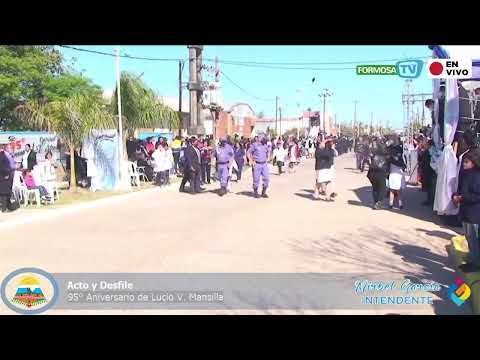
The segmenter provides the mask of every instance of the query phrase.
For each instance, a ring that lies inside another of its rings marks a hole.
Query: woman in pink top
[[[38,189],[40,193],[41,197],[42,200],[46,201],[50,201],[51,199],[50,194],[49,196],[48,192],[45,187],[41,185],[37,186],[33,177],[30,170],[27,170],[23,172],[23,177],[24,183],[28,190],[33,190]]]

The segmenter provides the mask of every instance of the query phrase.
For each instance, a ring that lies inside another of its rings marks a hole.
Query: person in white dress
[[[317,140],[317,145],[315,153],[315,186],[313,195],[314,199],[319,199],[320,195],[324,196],[324,200],[329,201],[334,201],[335,196],[331,186],[334,177],[332,168],[334,161],[335,153],[331,145],[331,141],[326,141],[319,137]]]
[[[403,157],[403,150],[401,144],[393,145],[393,144],[389,147],[389,151],[390,173],[388,178],[389,190],[390,188],[389,208],[393,210],[394,201],[397,197],[399,208],[403,210],[403,204],[401,196],[401,191],[405,186],[405,175],[406,165],[405,161]]]

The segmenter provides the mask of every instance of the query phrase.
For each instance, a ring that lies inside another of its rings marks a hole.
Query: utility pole
[[[370,126],[370,130],[369,132],[371,136],[373,132],[373,112],[371,112],[371,119]]]
[[[281,107],[279,107],[279,133],[281,137],[282,133],[282,129],[281,131],[282,123],[282,114],[281,110],[282,111]]]
[[[279,134],[278,131],[278,102],[279,98],[280,97],[276,96],[276,103],[275,120],[275,131],[278,137]]]
[[[337,136],[338,135],[337,126],[337,115],[335,112],[334,119],[334,127],[337,132]]]
[[[204,46],[196,45],[188,45],[189,53],[189,81],[188,88],[190,92],[190,114],[189,133],[199,135],[204,133],[203,125],[200,118],[201,112],[201,96],[203,89],[201,82],[201,54]]]
[[[179,102],[178,109],[181,123],[180,124],[179,134],[181,137],[182,133],[182,130],[184,127],[182,112],[182,96],[183,92],[182,85],[182,76],[184,65],[184,61],[180,60],[179,63],[178,83],[179,98]]]
[[[352,132],[353,134],[353,146],[355,149],[356,141],[356,128],[357,120],[356,122],[357,110],[357,103],[360,101],[355,100],[354,103],[354,116]]]
[[[117,91],[117,96],[118,118],[118,130],[119,138],[118,142],[119,144],[118,148],[119,164],[119,178],[121,183],[122,177],[123,153],[123,128],[122,119],[121,88],[120,84],[121,84],[120,80],[121,76],[120,67],[120,50],[118,47],[116,50],[116,69]]]
[[[326,89],[323,89],[323,94],[322,94],[318,96],[323,97],[323,132],[325,136],[326,134],[326,97],[334,95],[328,91],[330,90]]]

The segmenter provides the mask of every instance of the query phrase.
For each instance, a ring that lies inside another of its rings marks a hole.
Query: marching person
[[[219,194],[220,196],[224,196],[227,192],[227,187],[228,185],[230,168],[231,168],[234,157],[234,153],[231,146],[227,143],[227,139],[221,137],[220,141],[219,146],[216,150],[215,154],[221,188]]]
[[[245,161],[245,159],[246,153],[243,144],[244,143],[238,142],[235,143],[234,154],[234,159],[237,165],[237,170],[235,170],[235,171],[237,178],[237,182],[241,181],[242,172]]]
[[[265,198],[269,198],[266,192],[269,184],[269,171],[268,162],[270,157],[270,153],[268,147],[266,138],[264,136],[256,137],[257,141],[252,144],[250,148],[249,153],[250,163],[252,164],[253,172],[253,187],[255,199],[260,197],[258,190],[260,183],[261,178],[262,180],[262,192],[261,196]]]
[[[179,191],[181,192],[185,192],[185,186],[187,181],[189,181],[192,194],[199,193],[203,190],[200,186],[200,176],[201,166],[200,151],[196,148],[198,139],[193,135],[187,143],[187,147],[184,151],[185,162],[184,171],[184,176],[181,183]]]
[[[332,168],[335,154],[331,146],[331,142],[323,139],[320,136],[317,141],[319,142],[315,154],[315,162],[316,180],[314,192],[314,198],[319,199],[320,195],[324,195],[326,200],[334,201],[334,196],[332,191],[327,198],[327,186],[332,182],[333,178],[333,173]]]
[[[406,165],[403,156],[403,148],[401,143],[399,144],[397,138],[397,144],[391,144],[389,148],[389,160],[390,166],[389,177],[388,177],[390,193],[389,204],[389,208],[393,210],[394,201],[396,197],[398,201],[399,209],[403,209],[403,204],[401,196],[401,191],[405,186],[405,182],[404,173],[406,169]]]
[[[386,182],[388,167],[387,156],[386,152],[385,147],[378,138],[377,140],[373,145],[372,154],[371,165],[368,170],[367,177],[372,185],[373,201],[372,209],[376,210],[381,208],[381,203],[386,195]]]
[[[294,173],[295,172],[295,168],[297,161],[297,146],[295,142],[293,141],[292,141],[289,146],[288,156],[289,164],[289,171],[290,173]]]
[[[211,182],[211,161],[213,150],[212,145],[211,147],[211,142],[209,139],[205,139],[204,142],[203,147],[201,150],[201,156],[202,176],[201,176],[203,184],[210,184]]]
[[[276,165],[278,166],[278,175],[282,175],[282,168],[285,164],[285,159],[287,158],[288,154],[287,150],[282,146],[281,142],[277,142],[277,145],[273,152],[272,156],[273,156],[275,164]]]

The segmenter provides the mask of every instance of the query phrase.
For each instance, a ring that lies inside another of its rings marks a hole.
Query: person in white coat
[[[167,142],[163,143],[163,147],[165,151],[165,157],[164,162],[165,160],[164,168],[166,183],[168,186],[170,183],[170,173],[172,170],[174,166],[174,161],[173,152],[171,148],[169,147]]]
[[[168,145],[157,142],[155,146],[155,150],[152,154],[153,165],[154,171],[156,174],[156,185],[162,186],[168,184],[169,180],[168,175],[173,163],[173,155],[171,151],[167,151]]]
[[[285,164],[286,159],[288,155],[288,151],[284,148],[280,142],[277,142],[277,146],[273,151],[272,157],[273,156],[275,164],[276,165],[278,166],[278,175],[282,175],[282,168]]]

